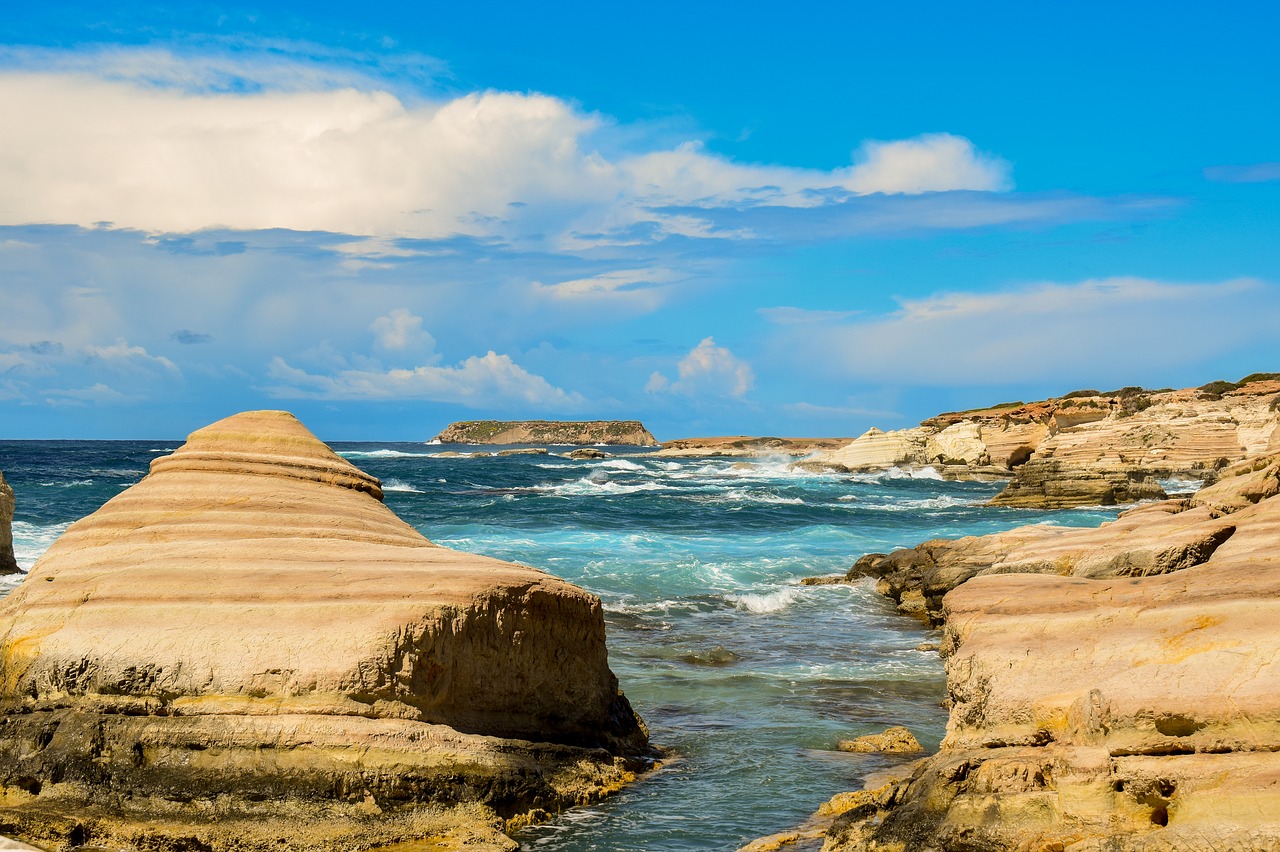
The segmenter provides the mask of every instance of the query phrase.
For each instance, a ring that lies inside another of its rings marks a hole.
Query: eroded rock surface
[[[1269,850],[1280,848],[1280,474],[1280,458],[1271,455],[1226,469],[1218,484],[1191,499],[1143,507],[1096,531],[1023,530],[962,545],[978,571],[945,596],[942,609],[951,716],[941,751],[895,781],[866,794],[867,806],[840,817],[826,833],[826,852],[971,852],[975,850]]]
[[[1280,382],[1260,374],[1237,383],[1180,390],[1150,391],[1132,387],[1105,394],[1087,390],[1038,403],[1010,403],[995,408],[939,415],[915,428],[888,432],[873,429],[844,447],[802,461],[803,467],[855,471],[932,466],[948,479],[1012,479],[992,504],[1034,508],[1060,508],[1088,505],[1111,505],[1166,496],[1157,479],[1172,478],[1209,481],[1225,466],[1280,447]]]
[[[14,515],[15,501],[14,493],[0,471],[0,575],[17,573],[19,568],[16,562],[13,548],[12,529],[12,523]]]
[[[198,430],[177,453],[154,460],[149,476],[67,530],[0,607],[0,829],[33,841],[109,840],[129,849],[147,823],[155,849],[357,849],[417,837],[453,823],[441,811],[472,807],[481,817],[460,821],[501,846],[501,818],[593,800],[626,781],[648,739],[608,667],[601,605],[596,597],[538,570],[437,547],[382,505],[380,483],[335,454],[286,412],[249,412]]]

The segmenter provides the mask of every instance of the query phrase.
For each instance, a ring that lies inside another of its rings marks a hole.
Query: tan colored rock
[[[983,466],[990,463],[990,458],[982,436],[983,431],[980,425],[971,421],[965,421],[948,427],[940,432],[929,437],[926,442],[924,452],[927,462],[951,465]]]
[[[566,455],[572,459],[602,459],[609,458],[610,454],[594,448],[588,447],[575,449]]]
[[[15,502],[14,493],[0,471],[0,575],[17,573],[19,569],[14,556],[12,533],[12,523],[14,515]]]
[[[206,823],[209,812],[224,812],[221,832],[198,833],[214,849],[237,849],[224,827],[242,818],[274,849],[356,849],[412,837],[442,806],[487,803],[510,814],[533,808],[552,809],[605,795],[630,776],[624,757],[644,751],[646,735],[608,668],[601,606],[597,598],[539,570],[437,547],[382,505],[379,481],[338,457],[286,412],[249,412],[196,431],[176,453],[153,460],[149,476],[64,532],[0,609],[0,795],[31,798],[0,813],[34,839],[60,830],[52,814],[103,814],[94,832],[123,837],[137,824],[165,818],[178,826]],[[331,831],[300,835],[289,827],[325,823]]]
[[[926,450],[929,434],[923,427],[887,432],[872,428],[845,446],[838,449],[818,454],[809,460],[814,464],[848,471],[881,470],[897,466],[927,463]]]
[[[834,852],[954,852],[977,849],[1183,850],[1190,849],[1274,850],[1280,847],[1280,553],[1280,496],[1269,496],[1223,515],[1199,499],[1142,507],[1097,530],[1036,533],[968,549],[998,555],[1007,571],[1061,563],[1058,573],[983,573],[958,586],[943,600],[951,719],[939,754],[921,762],[888,803],[831,827],[824,849]],[[1184,565],[1178,556],[1213,538],[1217,542]],[[1257,480],[1242,472],[1234,478],[1246,487]],[[1161,563],[1168,573],[1150,574]]]
[[[840,741],[837,746],[838,751],[860,753],[916,754],[925,751],[908,728],[901,726],[893,726],[878,734],[860,736],[853,739]]]
[[[0,837],[0,852],[43,852],[36,847],[8,838]]]

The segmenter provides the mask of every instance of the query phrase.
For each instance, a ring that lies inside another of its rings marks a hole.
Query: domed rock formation
[[[147,849],[363,849],[440,830],[442,806],[465,806],[485,821],[589,801],[620,785],[648,738],[608,667],[601,605],[596,597],[539,570],[437,547],[382,505],[380,483],[335,454],[285,411],[238,414],[195,432],[177,453],[154,460],[149,476],[67,530],[0,607],[0,821],[28,840],[136,840],[140,824],[161,839]]]

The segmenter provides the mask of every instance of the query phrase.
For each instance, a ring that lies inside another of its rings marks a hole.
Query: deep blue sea
[[[753,838],[793,827],[836,792],[858,788],[864,775],[887,766],[890,758],[835,752],[835,741],[905,723],[930,750],[937,746],[945,727],[943,667],[936,653],[916,647],[937,637],[895,611],[866,581],[853,586],[802,586],[802,577],[843,573],[857,557],[935,538],[985,533],[1030,523],[1094,526],[1116,515],[1105,509],[1047,512],[983,507],[1002,484],[944,482],[932,474],[822,475],[791,471],[787,460],[664,459],[633,448],[597,461],[571,461],[555,446],[547,456],[440,458],[437,452],[482,449],[399,443],[335,443],[335,450],[383,481],[388,506],[430,538],[443,545],[535,565],[587,588],[605,602],[611,664],[628,696],[668,755],[666,767],[601,805],[572,811],[517,838],[528,851],[732,850]],[[28,569],[65,527],[143,477],[152,459],[179,446],[180,441],[104,442],[7,442],[0,442],[0,468],[18,496],[14,533],[19,564]]]

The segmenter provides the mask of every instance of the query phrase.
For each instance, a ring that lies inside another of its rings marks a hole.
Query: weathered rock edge
[[[533,444],[592,445],[657,446],[658,442],[640,421],[550,421],[538,420],[516,421],[487,421],[462,421],[451,424],[432,440],[442,443],[487,444]]]
[[[12,523],[14,515],[15,497],[12,489],[5,480],[2,472],[0,472],[0,575],[19,573],[19,567],[16,562],[13,546],[12,531]]]
[[[1063,532],[1079,538],[1066,548],[1058,537],[1041,543],[1043,559],[1068,567],[1087,554],[1103,563],[1148,566],[1153,544],[1137,517],[1174,537],[1181,517],[1185,532],[1228,520],[1233,532],[1200,559],[1162,573],[1118,571],[1091,580],[1070,571],[972,576],[944,597],[942,611],[951,715],[940,753],[915,763],[898,778],[862,792],[863,800],[826,830],[824,852],[983,852],[1009,849],[1126,852],[1199,849],[1268,850],[1280,848],[1280,510],[1280,455],[1228,467],[1219,482],[1189,500],[1147,507],[1099,530]],[[1010,549],[973,539],[969,552],[1005,553]],[[1021,530],[1009,534],[1026,555],[1035,549]]]
[[[68,529],[0,607],[0,833],[46,844],[101,843],[127,849],[362,849],[460,825],[450,814],[471,814],[467,835],[503,845],[493,826],[597,799],[632,778],[647,750],[647,735],[608,667],[599,599],[542,571],[437,547],[382,505],[380,483],[331,451],[286,412],[248,412],[199,430],[173,455],[154,460],[150,475]]]

